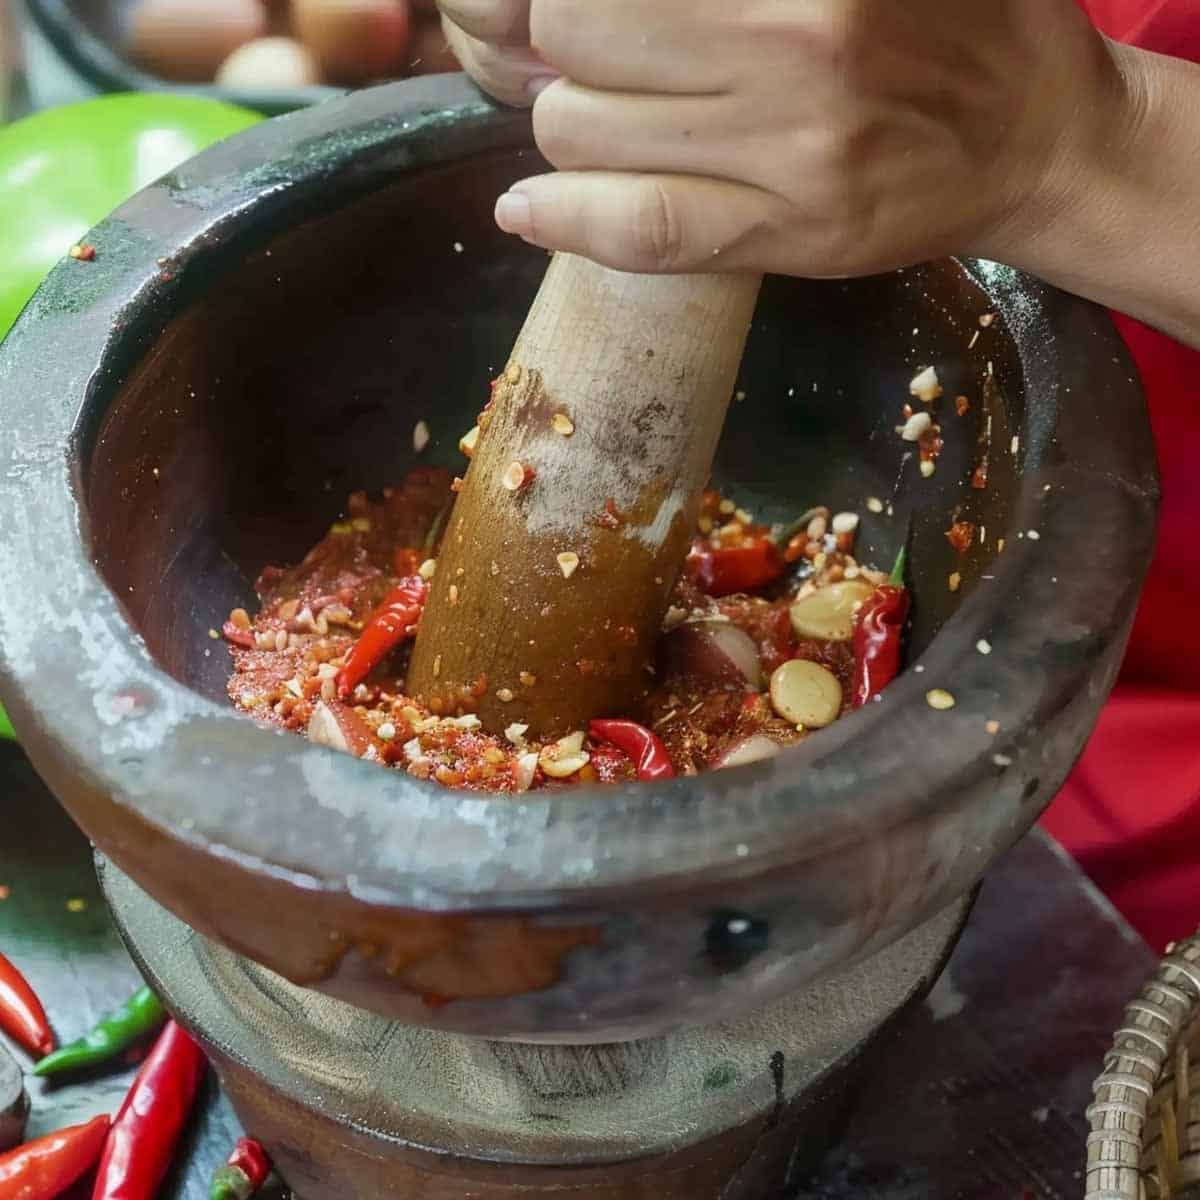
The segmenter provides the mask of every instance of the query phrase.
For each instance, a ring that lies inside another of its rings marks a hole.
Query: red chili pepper
[[[51,1200],[70,1188],[95,1162],[105,1143],[110,1127],[110,1117],[102,1114],[85,1123],[65,1128],[16,1148],[0,1157],[0,1200]]]
[[[652,731],[637,723],[622,719],[591,720],[589,727],[589,735],[598,741],[609,742],[628,755],[634,761],[638,780],[661,780],[675,777],[675,771],[663,743]]]
[[[889,580],[864,601],[856,614],[853,639],[855,662],[854,682],[852,703],[854,708],[860,708],[886,687],[899,672],[903,630],[909,612],[910,596],[903,583],[905,553],[902,549]]]
[[[228,619],[222,626],[222,634],[227,641],[244,649],[254,649],[256,645],[255,637],[253,631],[249,629],[241,629]]]
[[[336,680],[339,695],[345,699],[395,647],[414,634],[428,595],[428,584],[418,574],[403,579],[371,614],[339,673]]]
[[[111,1128],[97,1174],[92,1200],[153,1200],[165,1175],[207,1067],[203,1054],[191,1037],[173,1021],[169,1021],[143,1064],[129,1090]]]
[[[215,1171],[210,1188],[210,1200],[248,1200],[259,1191],[271,1173],[271,1163],[260,1143],[251,1138],[240,1138],[226,1164]]]
[[[694,543],[685,563],[685,568],[692,579],[706,594],[716,597],[749,591],[772,582],[781,577],[785,569],[784,558],[775,542],[764,534],[747,539],[737,546],[715,547],[705,539],[699,539]]]
[[[55,1048],[55,1041],[42,1004],[25,978],[9,960],[0,953],[0,1027],[32,1054],[41,1059]]]

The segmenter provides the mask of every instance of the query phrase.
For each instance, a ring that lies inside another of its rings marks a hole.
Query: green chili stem
[[[905,545],[900,549],[891,572],[888,582],[893,585],[899,587],[905,586],[904,581],[904,575],[906,563],[907,551],[907,546]]]

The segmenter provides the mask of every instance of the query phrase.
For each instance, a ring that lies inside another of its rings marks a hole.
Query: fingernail
[[[532,230],[531,206],[529,198],[521,193],[509,191],[499,196],[495,208],[495,219],[498,226],[505,232],[523,237],[529,235]]]
[[[558,76],[550,74],[533,76],[525,85],[526,94],[532,100],[536,99],[548,86],[556,81]]]

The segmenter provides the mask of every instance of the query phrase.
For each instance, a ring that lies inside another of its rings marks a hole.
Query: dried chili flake
[[[975,525],[968,521],[955,521],[946,533],[946,538],[957,553],[962,554],[968,550],[973,543],[976,531]]]
[[[986,489],[988,482],[988,465],[986,459],[976,467],[972,475],[971,482],[971,487],[977,490],[981,490]]]
[[[958,395],[955,399],[956,414],[961,417],[965,415],[970,409],[970,402],[967,396],[963,395]]]

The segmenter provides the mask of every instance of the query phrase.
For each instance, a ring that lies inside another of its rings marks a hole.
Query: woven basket
[[[1095,1100],[1088,1110],[1090,1126],[1087,1148],[1086,1200],[1200,1200],[1200,939],[1200,934],[1169,949],[1156,974],[1126,1010],[1124,1025],[1117,1031],[1102,1074],[1094,1084]]]

